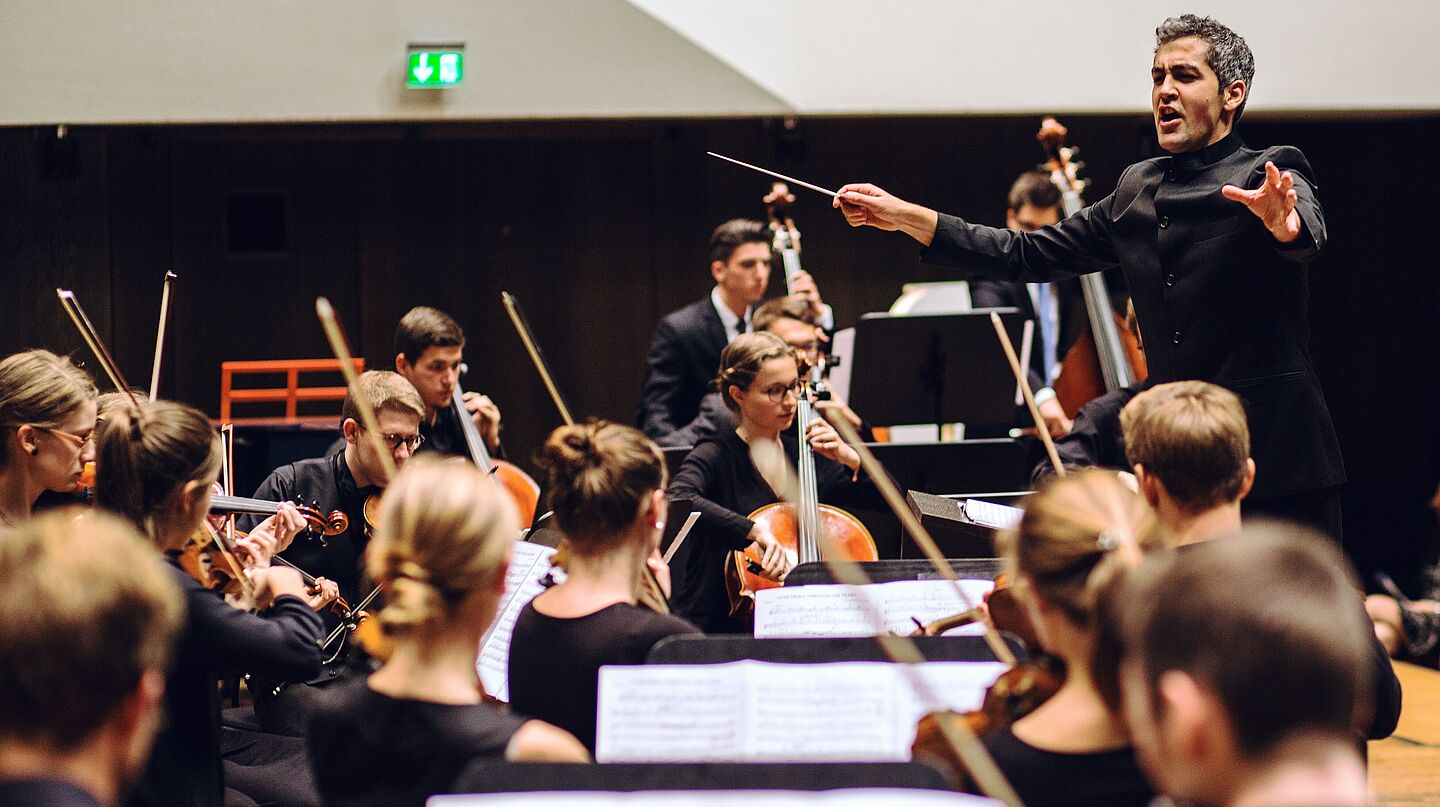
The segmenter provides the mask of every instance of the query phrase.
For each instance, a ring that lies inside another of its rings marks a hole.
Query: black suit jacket
[[[725,329],[708,293],[704,298],[664,317],[655,328],[647,361],[637,418],[638,425],[651,439],[659,439],[689,424],[697,415],[700,405],[718,371],[721,352],[728,341]]]
[[[1046,281],[1120,266],[1131,292],[1145,346],[1150,375],[1157,383],[1186,379],[1204,380],[1228,387],[1244,401],[1252,435],[1252,455],[1257,463],[1256,499],[1317,490],[1342,483],[1345,477],[1339,446],[1308,351],[1308,265],[1325,245],[1326,229],[1310,166],[1300,150],[1287,146],[1250,150],[1233,134],[1200,151],[1152,159],[1128,167],[1111,195],[1057,224],[1028,234],[970,224],[952,216],[941,215],[932,245],[922,253],[922,260],[1008,281]],[[1262,183],[1266,161],[1293,173],[1303,229],[1297,241],[1279,245],[1243,205],[1225,199],[1219,190],[1227,183],[1251,189]]]

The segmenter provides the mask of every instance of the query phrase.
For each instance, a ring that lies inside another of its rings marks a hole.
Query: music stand
[[[1013,344],[1022,348],[1027,320],[1016,308],[1006,308],[953,314],[892,316],[884,313],[865,314],[857,323],[849,404],[870,422],[879,425],[966,423],[967,427],[1001,427],[1010,425],[1015,417],[1017,383],[990,321],[991,310],[998,312]],[[1028,366],[1028,351],[1022,351],[1021,366]]]
[[[949,785],[936,769],[922,763],[614,763],[591,765],[551,763],[511,763],[479,758],[468,766],[454,784],[455,793],[555,792],[564,791],[636,792],[690,790],[829,790],[859,788],[899,788],[929,790],[949,790]]]

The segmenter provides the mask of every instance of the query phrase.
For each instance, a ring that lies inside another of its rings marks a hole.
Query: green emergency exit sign
[[[409,53],[406,77],[406,86],[410,88],[427,89],[436,89],[457,86],[463,78],[464,58],[463,51],[451,50],[413,50]]]

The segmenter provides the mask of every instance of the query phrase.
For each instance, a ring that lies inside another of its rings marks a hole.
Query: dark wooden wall
[[[631,421],[651,328],[659,316],[706,293],[709,283],[703,255],[709,230],[725,218],[762,215],[766,180],[703,156],[708,149],[771,165],[827,186],[863,180],[978,221],[1001,222],[1004,192],[1017,172],[1037,162],[1034,117],[806,119],[792,132],[771,121],[645,121],[423,126],[170,127],[74,129],[57,148],[51,130],[0,129],[0,354],[35,345],[86,355],[52,297],[55,286],[74,287],[134,384],[148,381],[161,276],[172,267],[180,276],[161,392],[217,413],[220,360],[328,356],[312,305],[322,293],[334,302],[357,350],[375,368],[391,364],[393,323],[411,305],[434,304],[456,315],[469,334],[470,387],[490,392],[503,408],[510,453],[523,463],[557,418],[500,307],[501,289],[518,295],[574,411]],[[1342,440],[1352,481],[1347,494],[1347,541],[1362,561],[1411,569],[1431,548],[1420,539],[1432,522],[1422,503],[1440,480],[1440,334],[1440,284],[1426,229],[1439,215],[1437,169],[1426,158],[1440,119],[1251,120],[1241,129],[1254,146],[1286,141],[1304,148],[1318,174],[1333,240],[1313,273],[1313,349]],[[823,197],[802,191],[794,215],[805,236],[805,259],[842,324],[889,305],[904,282],[945,277],[918,265],[914,245],[900,235],[848,229]],[[1066,119],[1094,181],[1092,199],[1109,190],[1125,165],[1153,154],[1153,137],[1145,117],[1083,116]],[[226,201],[230,193],[279,192],[286,198],[288,249],[281,255],[239,258],[225,251]]]

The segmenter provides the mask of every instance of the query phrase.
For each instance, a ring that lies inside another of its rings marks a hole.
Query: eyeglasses
[[[391,433],[382,435],[381,438],[391,451],[397,450],[401,445],[405,445],[412,454],[416,449],[425,442],[424,436],[419,434],[411,435],[404,435]]]
[[[767,397],[771,403],[778,404],[784,400],[787,394],[793,394],[798,398],[803,388],[803,383],[798,379],[790,385],[774,385],[765,389],[762,391]]]
[[[46,428],[46,431],[64,437],[69,441],[73,441],[74,448],[82,450],[88,445],[93,442],[93,433],[83,436],[71,433],[55,428]]]

